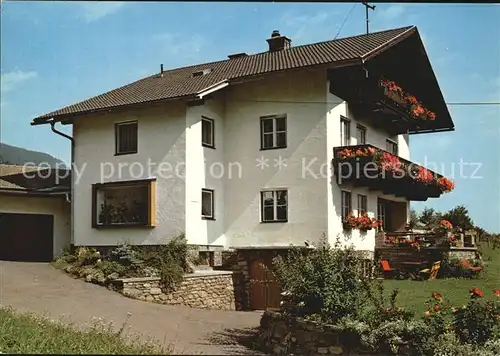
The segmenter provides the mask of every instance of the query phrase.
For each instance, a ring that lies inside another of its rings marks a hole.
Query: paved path
[[[130,299],[100,286],[74,279],[57,270],[50,265],[42,263],[25,263],[0,261],[0,304],[12,307],[20,311],[32,312],[46,315],[53,319],[63,318],[82,326],[89,325],[93,317],[102,318],[107,322],[112,322],[118,330],[127,319],[127,313],[132,313],[127,322],[132,333],[141,335],[144,339],[153,338],[163,345],[172,347],[175,354],[251,354],[252,352],[244,346],[250,328],[256,328],[259,324],[261,313],[194,309],[189,307],[161,305]]]

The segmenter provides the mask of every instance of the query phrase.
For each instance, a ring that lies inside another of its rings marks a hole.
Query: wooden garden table
[[[428,261],[405,261],[400,263],[400,264],[406,268],[404,268],[409,275],[411,279],[418,279],[419,274],[418,272],[425,267],[428,263]]]

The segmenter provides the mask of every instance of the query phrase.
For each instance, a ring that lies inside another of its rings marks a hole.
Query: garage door
[[[43,262],[51,261],[53,256],[53,215],[28,214],[0,213],[0,260]]]

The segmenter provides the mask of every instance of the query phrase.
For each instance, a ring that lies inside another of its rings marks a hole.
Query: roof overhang
[[[409,93],[416,96],[427,107],[436,113],[436,121],[425,120],[420,127],[408,130],[408,134],[414,134],[438,132],[454,131],[454,124],[423,43],[418,31],[416,27],[412,27],[400,35],[383,48],[378,48],[366,54],[363,58],[363,68],[368,69],[368,73],[372,69],[379,71],[390,80],[407,87]]]
[[[229,85],[229,81],[228,80],[224,80],[222,81],[217,83],[206,88],[205,88],[197,93],[196,94],[197,98],[202,99],[205,97],[205,96],[220,90],[228,86]]]

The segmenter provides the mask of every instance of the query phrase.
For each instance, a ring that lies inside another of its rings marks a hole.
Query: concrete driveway
[[[101,318],[106,322],[112,322],[117,331],[127,319],[127,313],[131,314],[127,322],[130,332],[138,335],[145,340],[153,338],[160,344],[171,348],[174,354],[256,354],[246,347],[251,337],[251,329],[259,326],[261,312],[243,312],[193,309],[186,307],[161,305],[130,299],[102,287],[71,278],[47,263],[25,263],[0,261],[0,304],[25,312],[33,312],[56,320],[61,318],[82,326],[90,325],[93,318]]]

